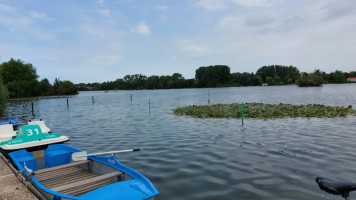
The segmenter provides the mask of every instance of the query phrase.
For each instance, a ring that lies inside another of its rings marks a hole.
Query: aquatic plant
[[[244,106],[244,118],[265,119],[288,118],[306,117],[307,118],[326,118],[345,117],[349,115],[353,115],[356,116],[356,111],[352,109],[351,105],[347,107],[339,106],[334,107],[317,104],[300,105],[284,104],[274,104],[252,103],[245,103]],[[241,110],[241,104],[234,103],[232,104],[226,104],[204,105],[193,105],[184,107],[180,107],[173,110],[174,114],[179,115],[183,115],[201,118],[241,118],[242,114]]]

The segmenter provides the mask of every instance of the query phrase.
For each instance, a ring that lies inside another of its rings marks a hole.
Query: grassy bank
[[[312,118],[326,118],[345,117],[349,115],[356,116],[356,111],[352,109],[352,106],[345,107],[341,106],[334,107],[330,106],[326,106],[318,104],[299,105],[283,104],[273,104],[251,103],[245,103],[244,106],[244,118],[264,119],[287,118],[295,118],[299,117]],[[195,105],[177,108],[173,110],[174,114],[179,115],[183,115],[195,117],[200,118],[241,118],[242,114],[242,105],[235,103],[233,104],[225,104],[207,105],[203,105],[199,106]]]

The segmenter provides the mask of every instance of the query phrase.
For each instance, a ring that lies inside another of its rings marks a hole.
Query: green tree
[[[4,84],[8,84],[9,82],[18,81],[25,81],[23,80],[30,82],[33,80],[37,80],[38,76],[37,73],[36,68],[32,66],[33,65],[29,63],[25,63],[19,59],[17,60],[11,58],[10,61],[2,63],[0,66],[0,74],[2,75]]]
[[[2,76],[0,74],[0,117],[3,117],[5,112],[7,99],[7,89],[4,85],[2,80]]]
[[[346,79],[344,73],[342,71],[336,70],[334,74],[333,73],[333,78],[335,83],[342,83],[346,82]]]
[[[67,95],[78,94],[77,89],[77,87],[70,81],[60,81],[58,88],[56,92],[56,94],[61,95]]]
[[[274,85],[274,79],[272,77],[268,76],[266,78],[265,76],[265,81],[266,83]]]
[[[9,93],[10,97],[27,97],[31,96],[35,94],[35,87],[38,82],[37,81],[38,76],[35,68],[29,63],[25,63],[19,59],[17,60],[11,58],[10,61],[2,63],[0,66],[0,74],[3,78],[3,83],[7,86]]]
[[[323,84],[323,80],[321,71],[319,70],[315,70],[314,72],[310,74],[306,73],[302,73],[302,74],[301,78],[297,81],[298,86],[300,87],[304,87],[321,86]]]
[[[52,86],[49,82],[48,79],[44,79],[39,82],[37,87],[38,87],[39,96],[49,96],[54,94],[54,90]]]
[[[290,66],[272,65],[270,66],[264,66],[258,69],[256,73],[258,75],[263,79],[263,81],[272,85],[275,84],[280,84],[283,80],[283,84],[288,84],[293,83],[300,78],[300,73],[299,71],[296,67]],[[270,77],[275,80],[271,81],[269,80],[271,79],[266,77]],[[278,76],[277,78],[275,77]]]
[[[195,77],[198,82],[198,87],[212,87],[227,86],[230,81],[230,69],[228,66],[224,65],[213,65],[215,66],[201,67],[196,70],[196,74]]]

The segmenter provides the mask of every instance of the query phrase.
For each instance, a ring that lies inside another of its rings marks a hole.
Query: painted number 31
[[[31,130],[33,129],[28,129],[27,132],[28,132],[27,136],[32,136],[33,134],[33,130],[38,136],[39,134],[39,133],[38,129],[35,129]]]

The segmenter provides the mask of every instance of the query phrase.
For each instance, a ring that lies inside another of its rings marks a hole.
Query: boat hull
[[[70,140],[68,137],[64,136],[64,138],[60,140],[52,141],[45,141],[45,143],[34,143],[29,145],[23,146],[12,147],[8,148],[5,146],[0,146],[0,151],[5,157],[9,159],[10,158],[8,154],[12,152],[13,152],[25,149],[30,152],[42,150],[47,149],[47,148],[49,145],[58,144],[62,144]]]
[[[33,157],[31,152],[24,150],[13,152],[9,154],[11,158],[20,171],[24,171],[24,174],[47,199],[74,199],[91,200],[98,199],[133,200],[154,199],[158,192],[149,180],[141,174],[123,165],[115,157],[88,156],[88,160],[74,162],[71,158],[71,154],[82,151],[66,145],[60,144],[58,145],[49,145],[47,149],[39,152],[33,152]],[[24,169],[26,168],[34,171],[32,172]]]

